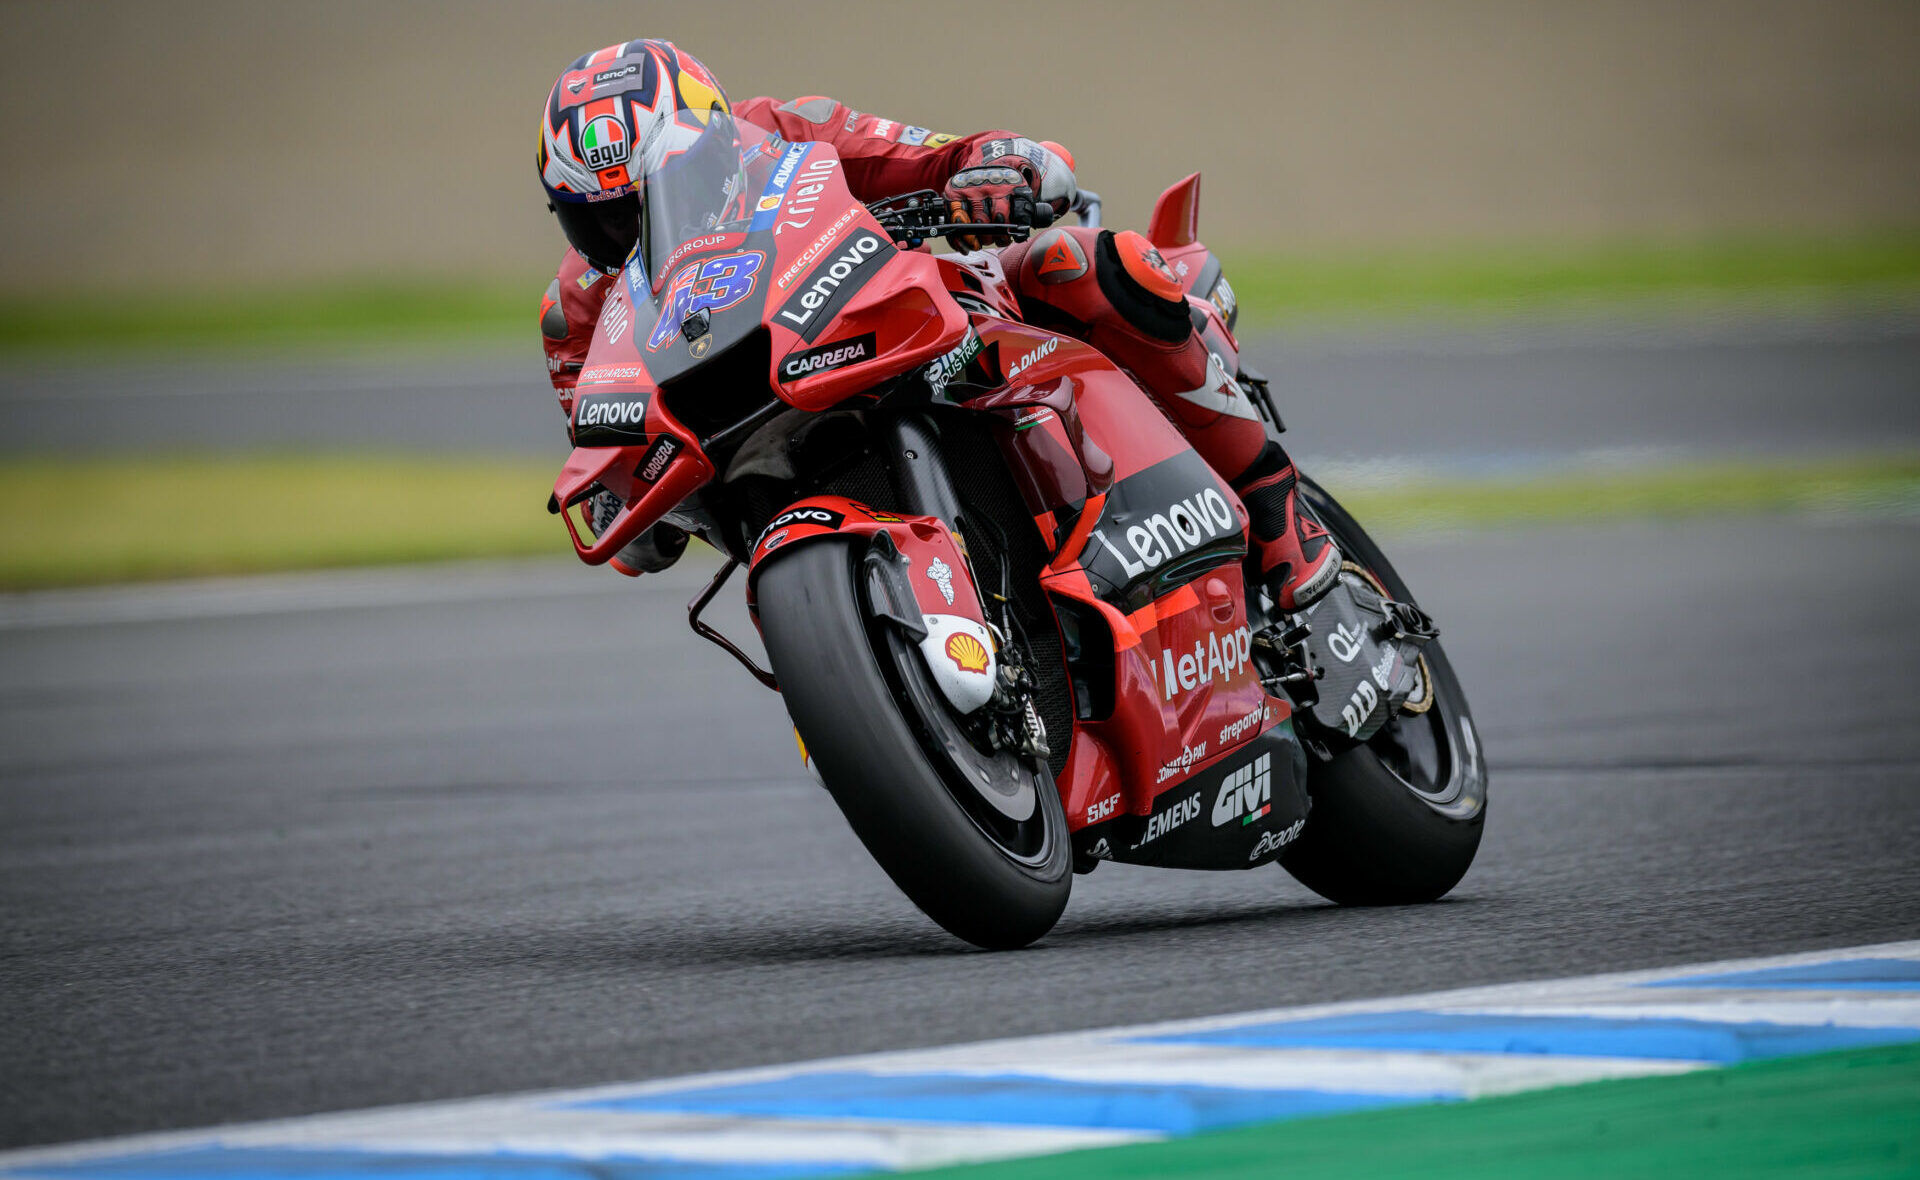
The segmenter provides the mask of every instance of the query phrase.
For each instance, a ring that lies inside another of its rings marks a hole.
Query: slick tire
[[[1036,822],[1044,837],[1031,855],[1020,858],[998,844],[961,804],[955,791],[968,789],[930,755],[923,727],[907,714],[915,697],[900,677],[925,674],[916,651],[891,633],[891,624],[872,621],[857,573],[857,547],[848,541],[824,540],[800,545],[770,561],[756,574],[756,602],[767,652],[793,722],[830,793],[870,854],[913,903],[948,932],[983,949],[1012,949],[1030,944],[1051,930],[1066,906],[1071,886],[1071,852],[1064,809],[1050,775],[1038,770]]]
[[[1308,782],[1313,804],[1307,825],[1280,862],[1300,882],[1327,899],[1344,905],[1397,905],[1435,901],[1449,892],[1469,870],[1483,834],[1486,809],[1486,771],[1465,695],[1438,639],[1423,650],[1437,693],[1433,708],[1420,719],[1445,771],[1418,789],[1394,772],[1372,744],[1356,747],[1313,766]],[[1417,602],[1385,556],[1352,516],[1319,486],[1303,476],[1300,489],[1311,509],[1349,558],[1374,572],[1398,601]]]

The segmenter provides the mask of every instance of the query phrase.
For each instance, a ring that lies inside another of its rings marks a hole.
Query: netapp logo
[[[777,314],[779,320],[811,342],[831,319],[831,309],[865,283],[877,259],[885,259],[890,251],[883,253],[889,241],[870,230],[860,229],[849,237],[844,248],[813,274],[812,279],[784,304]]]
[[[857,337],[831,342],[812,349],[788,355],[782,362],[781,371],[783,380],[792,381],[812,374],[831,370],[872,359],[876,354],[876,336],[870,332]]]

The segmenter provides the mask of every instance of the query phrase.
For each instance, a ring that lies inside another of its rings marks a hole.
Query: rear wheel
[[[1049,931],[1065,908],[1071,886],[1071,852],[1063,806],[1047,768],[1005,751],[982,750],[930,679],[916,649],[868,608],[857,543],[825,540],[795,547],[767,564],[757,573],[756,601],[766,647],[790,715],[825,783],[864,846],[912,902],[948,932],[985,949],[1026,946]]]
[[[1409,904],[1439,899],[1454,887],[1470,867],[1483,832],[1486,806],[1486,776],[1478,739],[1461,686],[1438,639],[1423,648],[1423,660],[1432,681],[1431,706],[1418,713],[1401,712],[1368,741],[1312,766],[1308,784],[1314,805],[1305,828],[1280,862],[1308,888],[1335,902],[1353,905]],[[1299,483],[1304,499],[1350,560],[1372,574],[1397,601],[1416,602],[1405,582],[1356,520],[1318,485],[1303,477]]]

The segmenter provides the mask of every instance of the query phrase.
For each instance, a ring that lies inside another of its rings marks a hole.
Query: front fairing
[[[969,338],[967,315],[946,292],[932,257],[901,252],[846,185],[840,161],[828,143],[787,143],[772,133],[735,120],[728,127],[740,144],[735,171],[745,187],[721,203],[722,212],[688,235],[651,231],[607,296],[576,389],[573,425],[576,454],[554,490],[560,508],[600,487],[615,493],[631,510],[643,497],[645,512],[621,514],[598,540],[575,531],[575,547],[587,561],[606,560],[618,536],[629,539],[676,506],[662,501],[663,487],[685,496],[713,477],[713,462],[672,407],[703,423],[713,415],[692,413],[697,398],[763,405],[745,389],[702,387],[703,370],[736,386],[749,379],[802,411],[824,410],[946,355]],[[709,166],[651,175],[650,208],[673,200],[675,181],[729,172]],[[763,347],[766,367],[747,379],[736,361],[760,358]],[[663,436],[674,439],[670,456],[659,450]],[[683,472],[702,472],[692,485]]]
[[[697,397],[697,373],[766,332],[768,389],[801,409],[818,410],[927,362],[965,338],[967,315],[950,297],[932,256],[901,252],[847,186],[841,161],[829,143],[789,142],[749,123],[733,121],[730,132],[742,144],[736,169],[745,189],[699,232],[670,234],[656,226],[634,253],[610,295],[580,383],[584,389],[596,373],[617,381],[637,367],[651,388],[684,384]],[[650,175],[648,210],[699,208],[675,186],[718,170],[711,167]]]

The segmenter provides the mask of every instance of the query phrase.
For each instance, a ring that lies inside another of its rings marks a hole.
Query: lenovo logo
[[[798,333],[811,342],[831,319],[832,308],[865,283],[877,257],[883,259],[888,240],[869,230],[861,229],[850,235],[844,246],[831,256],[779,310],[776,320]]]

